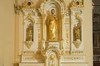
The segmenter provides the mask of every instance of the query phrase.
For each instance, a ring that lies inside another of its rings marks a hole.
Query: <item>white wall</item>
[[[84,37],[83,35],[85,48],[86,57],[86,61],[87,61],[89,65],[87,66],[93,66],[93,44],[92,40],[93,36],[92,38],[93,32],[93,31],[92,27],[93,29],[92,24],[92,0],[83,0],[85,1],[84,6],[84,20],[83,25],[84,29],[83,27],[84,32],[83,30]]]
[[[12,66],[13,58],[13,50],[14,46],[13,48],[14,44],[14,24],[15,26],[14,21],[15,23],[14,18],[14,11],[13,0],[0,0],[0,66]]]

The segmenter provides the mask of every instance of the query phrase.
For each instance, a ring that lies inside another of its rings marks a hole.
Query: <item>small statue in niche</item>
[[[54,14],[55,14],[55,10],[53,8],[51,11],[51,15],[49,15],[49,19],[47,21],[47,27],[48,39],[50,41],[54,41],[58,40],[58,26],[57,21],[58,23],[57,19]]]
[[[81,27],[79,23],[76,25],[74,25],[74,30],[73,28],[74,34],[74,41],[77,41],[77,39],[81,40]]]
[[[52,54],[50,57],[50,62],[51,60],[50,66],[57,66],[55,62],[56,60],[56,56]]]
[[[49,23],[49,32],[50,38],[51,40],[55,40],[56,38],[56,33],[57,27],[55,18],[51,18],[51,19]]]
[[[81,18],[80,18],[78,13],[77,12],[75,16],[76,18],[77,24],[74,24],[73,33],[73,40],[76,47],[76,48],[80,48],[79,47],[81,43]]]
[[[31,22],[28,26],[28,28],[26,30],[26,41],[33,41],[33,24]]]

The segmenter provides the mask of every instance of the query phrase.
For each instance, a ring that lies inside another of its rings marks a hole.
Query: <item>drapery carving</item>
[[[74,25],[73,32],[74,38],[73,36],[73,41],[77,41],[77,40],[81,41],[81,21],[79,17],[79,14],[76,14],[76,18],[78,22],[78,23]]]
[[[47,37],[49,41],[57,41],[58,39],[58,21],[55,15],[54,14],[54,10],[51,10],[51,15],[47,16],[49,17],[47,20]]]
[[[33,25],[34,24],[30,23],[27,28],[26,31],[26,41],[33,41]]]

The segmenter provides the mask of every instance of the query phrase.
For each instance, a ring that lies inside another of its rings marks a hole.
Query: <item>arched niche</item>
[[[62,39],[62,15],[64,12],[64,7],[63,3],[62,3],[58,1],[50,0],[46,2],[41,4],[41,11],[43,18],[43,23],[42,21],[43,29],[42,27],[43,31],[43,39],[46,39],[44,40],[49,41],[48,38],[49,34],[48,36],[48,30],[47,26],[48,28],[47,23],[50,18],[51,12],[53,9],[55,11],[54,16],[57,20],[57,23],[58,27],[57,25],[58,31],[59,32],[55,34],[58,34],[58,39],[55,41],[58,41]],[[52,41],[52,40],[51,39],[51,41]]]
[[[53,52],[49,54],[48,59],[48,65],[53,66],[58,66],[58,58],[55,52]]]
[[[59,50],[54,47],[50,47],[46,52],[45,55],[47,58],[45,60],[45,65],[48,66],[60,66],[61,62],[60,64],[61,58],[60,60],[61,56],[59,55],[61,55]]]
[[[34,19],[32,18],[25,18],[24,23],[24,41],[27,48],[30,49],[34,41]]]

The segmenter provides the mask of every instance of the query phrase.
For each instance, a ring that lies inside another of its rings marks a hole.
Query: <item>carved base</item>
[[[48,48],[52,46],[58,48],[59,50],[60,46],[59,48],[60,43],[58,42],[48,42]]]
[[[76,63],[72,63],[68,62],[66,63],[62,63],[61,66],[88,66],[88,64],[86,62],[82,63],[84,62]],[[44,63],[19,63],[19,66],[45,66]]]
[[[19,66],[44,66],[44,63],[19,63]]]
[[[85,56],[79,56],[74,55],[70,56],[63,56],[62,58],[62,62],[67,62],[65,63],[70,62],[77,62],[75,63],[85,62]]]

